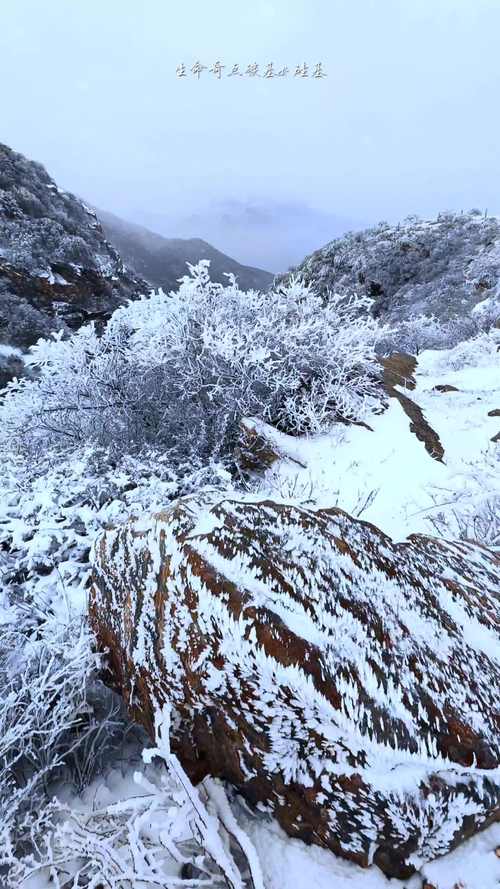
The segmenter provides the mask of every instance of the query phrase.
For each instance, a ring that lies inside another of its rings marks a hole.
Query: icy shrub
[[[457,318],[441,321],[434,316],[421,315],[415,318],[393,325],[388,332],[380,341],[377,347],[378,354],[389,355],[395,352],[402,352],[417,356],[424,350],[449,350],[480,333],[480,327],[476,319],[471,317]]]
[[[36,459],[20,456],[5,460],[0,469],[0,564],[4,589],[14,602],[29,600],[31,612],[44,617],[50,609],[58,611],[64,623],[68,615],[85,609],[87,584],[90,572],[88,558],[91,545],[97,534],[108,524],[125,520],[131,513],[162,508],[172,499],[208,484],[222,486],[227,484],[228,474],[215,465],[204,468],[180,467],[178,477],[169,466],[168,455],[152,452],[143,453],[140,457],[123,456],[118,463],[105,449],[88,446],[61,457],[49,453]]]
[[[487,331],[492,327],[499,326],[500,322],[500,289],[494,296],[488,297],[476,304],[472,311],[473,318],[479,329]]]
[[[119,463],[105,450],[88,446],[70,454],[5,457],[0,469],[0,730],[0,883],[15,889],[32,869],[39,870],[41,853],[54,856],[54,873],[63,875],[80,848],[81,856],[97,854],[97,830],[111,830],[118,846],[106,845],[111,859],[127,841],[129,818],[139,813],[132,802],[128,817],[97,814],[88,820],[68,819],[60,803],[48,805],[60,782],[71,793],[80,793],[122,749],[122,739],[129,732],[111,694],[98,682],[97,667],[85,621],[90,546],[100,529],[133,513],[164,507],[168,500],[209,483],[226,485],[228,475],[216,467],[181,469],[179,478],[171,471],[166,454],[151,453],[121,458]],[[158,801],[146,798],[144,812]],[[92,867],[100,867],[100,860],[92,857]]]
[[[492,328],[487,332],[483,332],[457,345],[434,363],[434,368],[437,372],[450,370],[457,371],[467,368],[490,366],[499,357],[500,345],[500,330]]]
[[[260,865],[253,845],[233,816],[223,787],[208,778],[196,789],[169,748],[168,737],[163,738],[157,725],[157,747],[143,751],[144,768],[133,773],[134,793],[109,804],[98,802],[95,789],[90,807],[82,797],[70,807],[56,797],[40,810],[27,812],[18,826],[28,839],[21,851],[9,823],[0,827],[0,871],[5,873],[8,889],[16,889],[20,885],[31,885],[33,879],[60,889],[71,886],[104,887],[111,889],[173,889],[180,886],[203,886],[207,889],[264,889]],[[151,764],[153,757],[161,762],[156,768]]]
[[[168,295],[160,292],[116,310],[101,337],[91,324],[67,339],[43,340],[33,347],[30,363],[39,369],[38,379],[13,382],[7,390],[0,413],[3,439],[32,453],[48,448],[75,448],[88,441],[111,448],[116,454],[135,453],[149,446],[170,453],[173,466],[186,460],[228,456],[234,444],[238,422],[243,416],[259,417],[292,434],[325,430],[335,419],[359,420],[379,396],[375,347],[381,331],[376,321],[360,312],[366,300],[332,295],[327,304],[296,280],[270,293],[242,292],[231,275],[227,287],[210,281],[207,261],[201,261],[183,280],[177,293]]]
[[[401,352],[413,355],[417,355],[425,349],[435,349],[446,348],[447,333],[444,325],[433,316],[426,316],[422,315],[413,319],[394,325],[385,337],[378,343],[378,350],[380,354],[389,355],[397,352]]]
[[[0,636],[0,683],[3,691],[0,706],[0,806],[3,830],[12,833],[18,843],[23,841],[22,826],[25,818],[40,804],[47,782],[61,769],[70,753],[74,753],[88,728],[87,682],[95,665],[87,633],[79,619],[64,625],[50,614],[44,619],[33,619],[27,602],[23,608],[11,609],[10,620],[3,624]]]
[[[435,488],[431,493],[435,506],[429,513],[429,521],[435,532],[440,536],[450,539],[472,540],[483,544],[493,550],[500,552],[500,446],[492,444],[479,458],[466,464],[452,475],[450,488]]]

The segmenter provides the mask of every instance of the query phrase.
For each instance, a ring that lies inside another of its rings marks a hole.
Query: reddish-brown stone
[[[267,501],[256,503],[208,495],[183,499],[166,512],[106,532],[96,547],[90,616],[100,650],[108,650],[108,677],[124,696],[131,713],[152,735],[156,712],[165,705],[172,707],[171,744],[194,782],[209,774],[229,780],[250,803],[268,809],[290,835],[324,846],[365,866],[374,859],[387,874],[401,877],[411,872],[412,864],[444,853],[500,815],[499,648],[499,562],[487,549],[464,542],[448,543],[417,535],[397,545],[373,526],[334,509],[314,511]]]

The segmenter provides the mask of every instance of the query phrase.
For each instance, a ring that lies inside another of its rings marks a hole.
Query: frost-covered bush
[[[141,457],[123,456],[118,463],[108,451],[88,445],[67,455],[53,455],[49,452],[36,460],[19,455],[5,460],[0,469],[0,561],[3,588],[15,603],[29,598],[31,613],[43,616],[51,609],[59,612],[63,621],[76,611],[86,610],[86,587],[90,573],[88,558],[91,545],[96,535],[108,524],[125,520],[130,513],[163,508],[171,499],[207,485],[227,485],[228,475],[217,465],[201,468],[179,466],[179,476],[172,470],[167,455],[155,452],[143,453]]]
[[[431,495],[435,505],[429,512],[429,521],[435,532],[441,536],[450,539],[474,540],[500,553],[500,446],[493,444],[477,460],[466,463],[463,467],[454,472],[450,480],[450,486],[432,490]]]
[[[0,705],[0,808],[3,826],[13,829],[28,811],[35,807],[45,784],[64,763],[70,751],[76,748],[82,737],[81,729],[86,722],[88,711],[86,696],[87,683],[95,663],[88,637],[80,621],[72,621],[66,626],[49,615],[41,621],[33,620],[29,611],[19,609],[11,613],[12,620],[2,626],[0,636],[0,682],[2,690]]]
[[[459,344],[441,356],[437,355],[433,362],[433,368],[436,372],[459,371],[468,368],[493,366],[497,358],[500,364],[500,330],[492,328],[487,332],[483,332]]]
[[[144,764],[141,770],[131,771],[127,781],[117,782],[128,790],[114,802],[103,803],[97,799],[99,787],[89,787],[90,806],[82,795],[67,805],[56,796],[37,811],[26,812],[16,827],[27,839],[22,849],[9,821],[0,825],[0,872],[5,878],[3,885],[10,889],[27,884],[58,889],[85,886],[89,889],[140,889],[173,889],[180,886],[203,886],[207,889],[264,889],[260,866],[253,845],[233,816],[222,785],[207,778],[198,788],[194,788],[175,755],[170,753],[168,738],[157,733],[157,747],[142,752]],[[116,783],[117,774],[110,773],[109,777]],[[132,777],[135,785],[131,793],[130,785]]]
[[[103,526],[125,519],[131,513],[162,508],[171,499],[208,483],[227,485],[227,474],[216,467],[182,470],[179,479],[170,468],[166,454],[150,453],[122,458],[118,463],[107,451],[89,446],[65,455],[44,454],[37,459],[5,456],[0,468],[0,702],[0,883],[16,889],[50,835],[56,847],[63,834],[58,833],[60,805],[49,811],[49,801],[60,781],[69,792],[81,792],[120,747],[125,725],[108,693],[99,683],[96,672],[97,663],[85,622],[90,546]],[[84,818],[68,846],[58,852],[66,862],[80,841],[82,852],[95,848],[95,827],[108,822],[97,817],[87,824]],[[117,835],[126,837],[127,822],[110,820]]]
[[[183,280],[177,293],[168,295],[159,292],[115,311],[101,337],[90,324],[67,340],[59,337],[36,344],[29,363],[39,369],[38,379],[13,382],[8,388],[0,412],[3,440],[35,454],[37,450],[75,448],[89,441],[111,448],[116,454],[135,453],[149,446],[169,452],[172,463],[229,455],[234,444],[238,422],[246,415],[259,417],[290,433],[325,430],[335,419],[359,420],[379,396],[378,373],[374,349],[382,331],[375,320],[359,313],[366,301],[332,295],[326,304],[297,280],[270,293],[242,292],[231,275],[227,287],[210,281],[207,261],[201,261]]]
[[[436,316],[421,315],[410,320],[400,322],[392,327],[388,333],[381,341],[378,346],[379,354],[389,355],[395,352],[402,352],[416,356],[425,349],[440,349],[449,347],[448,339],[449,335],[445,325],[437,320]]]
[[[388,332],[380,341],[377,347],[378,354],[389,355],[395,352],[402,352],[417,356],[425,350],[449,350],[490,329],[491,325],[483,319],[484,323],[479,324],[479,318],[474,315],[440,321],[434,316],[419,315],[419,316],[393,325]]]
[[[472,315],[477,326],[481,330],[487,331],[492,327],[500,325],[500,284],[495,295],[488,297],[476,304],[472,311]]]

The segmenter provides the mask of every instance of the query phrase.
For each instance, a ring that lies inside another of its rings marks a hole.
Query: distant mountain
[[[126,270],[116,249],[108,243],[94,212],[73,195],[60,189],[42,166],[0,144],[0,363],[3,367],[20,359],[16,349],[24,350],[39,338],[59,329],[73,329],[92,318],[103,319],[121,303],[147,290],[147,284]]]
[[[158,232],[175,231],[178,237],[189,237],[195,234],[213,243],[223,244],[226,252],[233,256],[237,256],[242,263],[249,262],[278,274],[283,273],[320,245],[349,231],[358,230],[363,227],[363,221],[356,218],[343,216],[333,211],[326,211],[306,202],[298,200],[280,200],[268,195],[247,200],[220,198],[212,198],[208,204],[200,203],[195,212],[172,216],[168,210],[161,214],[156,213],[145,223]]]
[[[235,273],[241,289],[252,289],[265,290],[271,285],[274,276],[267,271],[243,265],[218,250],[205,241],[198,238],[184,239],[166,238],[138,225],[127,222],[105,211],[95,210],[107,238],[117,249],[128,266],[145,279],[155,288],[162,287],[165,291],[176,290],[178,286],[178,279],[187,273],[187,262],[194,264],[201,259],[210,259],[210,273],[213,280],[225,283],[224,273]]]
[[[500,298],[500,220],[495,217],[485,217],[477,211],[462,214],[444,213],[431,222],[412,217],[397,225],[382,223],[375,227],[334,240],[304,259],[293,271],[321,292],[360,293],[372,298],[372,314],[394,324],[421,315],[434,315],[444,322],[469,315],[478,302]]]

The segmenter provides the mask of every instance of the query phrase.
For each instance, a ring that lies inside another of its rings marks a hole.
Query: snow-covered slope
[[[382,223],[377,227],[350,234],[332,241],[306,258],[292,271],[323,292],[359,293],[373,298],[373,314],[395,324],[422,314],[435,316],[441,321],[468,316],[476,304],[488,298],[498,296],[500,281],[500,219],[493,217],[484,217],[476,211],[461,214],[442,213],[433,221],[423,221],[412,216],[397,226]]]
[[[437,431],[446,452],[443,464],[432,459],[410,429],[410,422],[397,400],[391,400],[388,410],[371,421],[373,431],[355,425],[305,442],[276,435],[276,445],[293,459],[282,458],[263,478],[261,488],[285,499],[315,500],[323,505],[337,505],[370,521],[400,541],[412,533],[433,531],[432,520],[442,516],[441,530],[452,538],[464,530],[478,531],[477,521],[488,502],[494,515],[500,519],[500,446],[491,441],[500,431],[500,354],[493,336],[446,351],[428,351],[419,355],[415,390],[405,393],[420,405],[431,426]],[[391,886],[407,889],[421,889],[423,884],[440,889],[497,889],[500,884],[500,826],[496,825],[479,834],[452,853],[430,863],[409,881],[388,881],[376,867],[364,872],[318,848],[309,848],[285,835],[273,822],[257,821],[242,812],[239,818],[255,844],[263,869],[267,889],[311,889],[387,889]],[[459,390],[439,391],[436,386],[452,386]]]
[[[399,541],[412,532],[431,532],[442,514],[440,535],[454,537],[467,534],[495,546],[494,525],[487,516],[498,515],[500,497],[496,437],[500,429],[500,370],[497,333],[492,333],[451,350],[421,353],[415,373],[415,390],[401,390],[421,407],[428,422],[436,431],[444,447],[443,463],[433,459],[411,430],[410,420],[395,397],[389,399],[386,411],[369,417],[370,430],[362,426],[336,426],[330,434],[302,440],[274,434],[284,456],[259,479],[259,490],[248,495],[330,506],[335,504],[374,523]],[[168,466],[155,461],[151,468],[131,459],[116,465],[105,453],[92,451],[68,462],[46,454],[50,469],[33,481],[32,466],[3,465],[0,474],[0,559],[6,606],[0,615],[4,627],[19,620],[18,602],[29,588],[36,602],[51,605],[61,627],[70,614],[85,608],[88,549],[105,524],[122,521],[128,514],[154,510],[183,492]],[[438,889],[497,889],[500,884],[500,827],[494,826],[470,840],[452,854],[423,866],[419,874],[406,881],[389,881],[377,868],[361,869],[324,851],[289,838],[271,821],[253,817],[233,800],[234,813],[256,847],[267,889],[400,889],[421,889],[424,878]],[[126,800],[121,809],[127,813],[138,790],[131,783],[130,768],[136,768],[137,760],[129,759],[111,763],[81,796],[65,788],[64,798],[73,812],[91,812],[115,800]],[[45,869],[29,882],[30,889],[50,889],[50,875]],[[146,817],[142,818],[149,842],[155,835]],[[164,766],[161,762],[154,768],[160,785]],[[47,631],[43,626],[38,630],[41,640]],[[456,387],[445,392],[435,387]],[[194,478],[195,488],[204,482]],[[157,800],[151,790],[152,806]]]
[[[373,523],[398,541],[413,533],[433,533],[432,520],[443,514],[450,524],[450,536],[456,536],[455,512],[471,514],[488,499],[500,494],[498,447],[492,440],[500,429],[500,354],[497,350],[497,336],[493,333],[444,351],[426,351],[419,356],[415,377],[416,388],[412,391],[400,389],[420,406],[428,422],[438,435],[444,448],[443,462],[433,459],[411,429],[410,421],[397,400],[391,397],[386,411],[370,418],[370,429],[363,426],[336,426],[331,434],[299,440],[265,429],[285,457],[268,470],[261,483],[261,490],[282,498],[316,503],[322,506],[338,506]],[[447,392],[439,388],[454,387]]]

